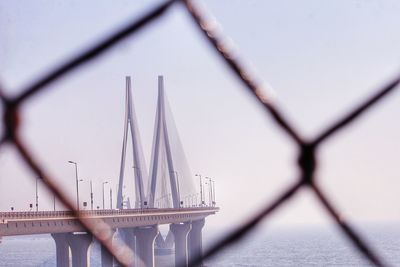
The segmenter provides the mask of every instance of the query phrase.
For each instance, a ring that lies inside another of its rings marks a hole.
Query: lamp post
[[[78,182],[77,193],[78,191],[78,203],[79,201],[79,182],[83,182],[83,179],[79,179]],[[79,210],[79,205],[78,207],[78,212]]]
[[[207,182],[204,183],[209,185],[209,197],[208,195],[209,200],[208,203],[209,201],[209,206],[211,206],[212,202],[212,179],[210,177],[206,177],[204,178],[208,180],[208,184]]]
[[[213,187],[212,189],[213,180],[209,177],[204,177],[209,180],[209,200],[210,206],[212,205],[214,201],[213,194]]]
[[[215,192],[215,182],[213,179],[212,183],[213,187],[213,205],[217,204],[216,203]]]
[[[103,195],[102,193],[103,197],[103,211],[105,209],[104,194],[104,185],[109,183],[108,182],[108,181],[104,182],[102,184],[102,191]]]
[[[117,199],[118,197],[118,191],[119,183],[117,183],[115,190],[116,195],[117,193],[116,197]],[[123,195],[122,197],[121,206],[123,206],[124,199]],[[116,204],[116,209],[119,209],[120,207],[119,208]],[[118,203],[118,200],[116,199],[116,203]]]
[[[56,210],[56,197],[54,192],[53,194],[53,208],[55,212]]]
[[[112,189],[110,186],[110,209],[112,209]]]
[[[79,205],[79,181],[83,181],[82,179],[78,180],[78,169],[77,165],[79,165],[75,162],[73,161],[69,161],[67,162],[75,165],[76,180],[77,202],[77,211],[79,211],[80,210]]]
[[[196,177],[197,175],[200,179],[200,206],[202,206],[204,202],[203,201],[203,196],[202,181],[202,176],[199,174],[195,174]]]
[[[36,201],[36,212],[38,212],[38,178],[36,178],[36,191],[35,189],[36,195],[35,193]]]
[[[205,183],[205,191],[206,189],[206,185],[208,185],[207,181],[205,181],[204,185]],[[204,197],[205,201],[206,203],[206,192]],[[209,205],[210,201],[209,199],[208,203]],[[206,206],[208,205],[206,204],[205,204]]]
[[[93,210],[93,191],[92,184],[92,180],[90,180],[90,191],[91,189],[90,193],[91,205],[91,210]]]

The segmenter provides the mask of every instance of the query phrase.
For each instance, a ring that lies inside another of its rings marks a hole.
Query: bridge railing
[[[216,207],[193,207],[191,208],[165,208],[161,209],[157,208],[132,209],[110,210],[84,210],[79,212],[79,216],[90,217],[120,216],[126,215],[141,214],[146,214],[158,212],[167,213],[167,212],[172,213],[184,212],[195,211],[216,211],[219,209]],[[63,218],[67,217],[73,218],[77,218],[73,211],[23,211],[21,212],[0,212],[0,220],[11,219],[25,219],[48,218]]]

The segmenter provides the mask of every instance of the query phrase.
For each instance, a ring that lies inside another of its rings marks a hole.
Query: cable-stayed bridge
[[[77,196],[77,211],[0,212],[0,236],[40,234],[51,234],[55,241],[56,249],[57,266],[90,266],[89,258],[90,246],[93,240],[91,233],[85,229],[95,229],[105,237],[103,241],[108,241],[109,246],[101,246],[101,258],[102,266],[113,266],[121,263],[115,263],[109,249],[115,252],[124,253],[126,260],[121,264],[129,266],[154,266],[154,249],[175,249],[175,266],[187,266],[188,262],[198,257],[202,252],[202,230],[207,216],[214,214],[219,210],[215,205],[215,191],[210,182],[208,202],[206,202],[200,174],[200,193],[196,192],[189,167],[186,158],[165,94],[163,76],[158,76],[158,96],[150,168],[148,173],[141,142],[138,123],[132,99],[131,84],[131,78],[126,76],[125,118],[117,198],[115,205],[111,210],[79,210],[79,201]],[[169,224],[169,231],[165,238],[160,234],[158,225]],[[129,176],[126,170],[128,157],[133,160],[133,175]],[[125,182],[131,182],[132,187],[125,186]],[[131,143],[131,154],[126,154]]]

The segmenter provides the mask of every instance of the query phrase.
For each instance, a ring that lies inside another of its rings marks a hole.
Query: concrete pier
[[[53,237],[56,245],[56,266],[59,267],[69,267],[69,246],[67,241],[67,237],[68,233],[54,233],[50,235]]]
[[[113,263],[114,259],[112,255],[107,249],[106,247],[101,244],[101,266],[104,267],[113,267]],[[113,232],[110,238],[111,243],[115,232],[115,230],[113,230]]]
[[[109,252],[105,246],[101,245],[101,266],[104,267],[112,267],[113,265],[113,257]]]
[[[136,239],[136,253],[137,257],[135,266],[142,267],[154,267],[154,243],[155,239],[159,232],[158,229],[158,225],[143,227],[137,227],[134,231]]]
[[[124,228],[122,229],[118,229],[118,232],[120,237],[127,246],[132,250],[133,254],[137,253],[136,252],[136,241],[135,243],[136,238],[134,233],[135,229],[136,228]],[[127,266],[132,267],[136,266],[134,262],[133,262]]]
[[[191,228],[192,227],[190,223],[180,223],[178,224],[171,224],[170,226],[170,230],[173,234],[174,236],[175,248],[175,266],[183,266],[187,267],[188,265],[188,235]]]
[[[76,233],[69,233],[67,236],[67,241],[71,249],[72,259],[72,267],[85,267],[90,266],[90,258],[88,252],[90,246],[92,242],[92,235],[88,233],[84,232],[80,232]]]
[[[120,236],[127,246],[133,251],[135,251],[135,237],[134,232],[135,228],[125,228],[121,229],[118,229],[118,232]]]
[[[205,223],[205,219],[201,219],[201,220],[192,221],[191,225],[191,229],[188,236],[189,247],[188,252],[188,257],[189,261],[193,261],[196,257],[198,257],[202,255],[202,229]],[[200,264],[196,266],[203,266],[202,262]]]

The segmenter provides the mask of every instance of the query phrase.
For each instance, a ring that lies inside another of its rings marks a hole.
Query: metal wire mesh
[[[298,167],[300,171],[300,176],[296,182],[281,193],[279,197],[267,205],[245,223],[210,247],[205,250],[202,256],[189,263],[189,266],[193,266],[217,253],[226,247],[238,241],[260,222],[297,193],[299,189],[305,187],[315,194],[332,219],[360,252],[376,266],[388,266],[353,228],[349,226],[343,216],[339,216],[334,206],[316,184],[314,172],[317,164],[316,151],[327,139],[350,124],[378,102],[395,90],[400,82],[400,75],[378,90],[364,102],[356,105],[351,111],[311,140],[305,140],[293,126],[289,123],[276,106],[263,95],[257,78],[249,74],[248,70],[242,66],[236,54],[224,45],[222,34],[215,29],[215,24],[209,22],[204,11],[195,5],[194,1],[186,0],[169,0],[157,6],[149,12],[130,22],[123,28],[111,34],[104,40],[95,44],[87,50],[82,52],[75,57],[68,59],[57,68],[39,78],[30,85],[21,89],[22,93],[15,97],[8,97],[0,87],[0,96],[4,109],[3,125],[4,131],[0,139],[0,148],[6,144],[13,146],[19,153],[36,177],[41,177],[44,183],[57,197],[67,207],[72,210],[85,228],[108,249],[121,264],[125,265],[129,264],[130,249],[125,246],[111,247],[112,230],[103,223],[97,225],[87,220],[75,210],[74,206],[60,187],[51,179],[33,156],[28,147],[21,138],[19,129],[20,123],[19,118],[21,107],[34,96],[47,90],[50,84],[93,60],[114,47],[118,43],[142,30],[165,14],[173,4],[180,4],[192,17],[195,25],[204,35],[206,39],[217,53],[243,85],[243,89],[247,90],[273,119],[277,125],[294,141],[298,149]]]

